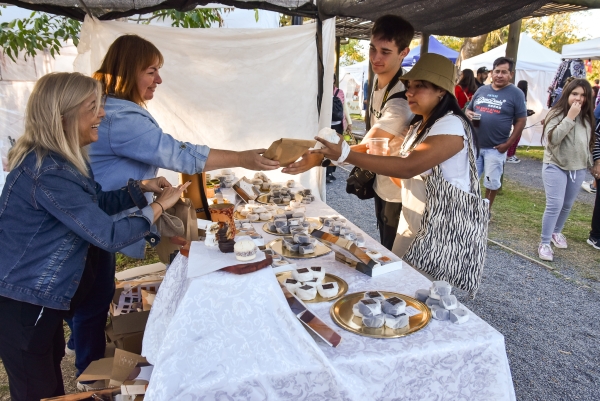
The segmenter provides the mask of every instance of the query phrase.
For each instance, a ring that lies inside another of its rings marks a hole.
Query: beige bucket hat
[[[401,77],[401,81],[414,80],[418,80],[427,81],[444,89],[454,96],[455,78],[455,66],[448,58],[434,53],[426,53],[419,59],[412,69]]]

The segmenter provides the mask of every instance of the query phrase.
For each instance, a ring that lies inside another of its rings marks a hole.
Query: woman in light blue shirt
[[[107,98],[105,108],[106,115],[99,128],[99,140],[89,148],[91,166],[97,181],[107,190],[121,188],[124,184],[123,177],[138,179],[154,178],[159,168],[190,174],[227,167],[242,167],[253,170],[272,170],[279,167],[279,162],[268,160],[261,156],[265,149],[258,149],[239,152],[215,149],[202,145],[179,141],[163,131],[153,117],[145,108],[146,103],[153,98],[158,85],[162,83],[160,72],[164,57],[152,43],[136,35],[124,35],[115,40],[108,50],[100,68],[93,76],[104,85]],[[80,374],[92,361],[103,357],[105,348],[104,327],[107,311],[114,292],[115,255],[102,251],[97,255],[98,265],[110,264],[111,268],[97,268],[95,291],[88,301],[78,309],[70,323],[72,333],[67,352],[74,349],[76,353],[76,368]],[[121,250],[127,257],[144,258],[145,244],[141,241]]]

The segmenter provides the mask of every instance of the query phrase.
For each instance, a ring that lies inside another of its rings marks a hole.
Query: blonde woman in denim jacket
[[[97,81],[77,73],[59,73],[43,76],[37,83],[28,101],[24,134],[9,153],[9,174],[0,198],[0,320],[0,355],[8,375],[12,401],[37,400],[64,394],[60,363],[64,354],[63,317],[70,307],[79,287],[89,246],[94,246],[112,252],[144,238],[156,244],[157,236],[151,232],[152,224],[166,208],[174,204],[188,184],[175,188],[166,188],[150,206],[142,192],[155,191],[168,183],[164,178],[139,181],[130,180],[122,188],[105,193],[91,174],[84,147],[98,139],[98,126],[104,115],[101,87]],[[114,220],[111,215],[136,206],[137,211],[119,220]]]

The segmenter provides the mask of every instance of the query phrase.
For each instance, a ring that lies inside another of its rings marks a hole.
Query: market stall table
[[[187,278],[188,258],[179,255],[170,267],[154,303],[145,332],[143,354],[155,367],[146,396],[146,400],[187,399],[218,400],[281,400],[285,399],[352,400],[514,400],[515,396],[503,336],[472,312],[469,321],[461,325],[433,320],[423,329],[407,337],[395,339],[377,339],[360,336],[341,329],[330,318],[329,311],[333,302],[308,304],[308,308],[338,332],[344,338],[337,348],[330,347],[307,332],[289,308],[273,272],[268,268],[251,274],[238,276],[224,272],[215,272],[201,277]],[[298,267],[323,266],[327,271],[343,278],[349,285],[349,293],[371,290],[393,291],[413,296],[417,289],[429,288],[431,282],[405,263],[402,270],[371,278],[336,261],[333,253],[314,259],[296,260]],[[339,214],[321,201],[308,205],[306,215],[312,217]],[[390,252],[363,232],[368,247],[391,257]],[[276,237],[263,233],[266,243]],[[256,223],[257,231],[261,232],[262,223]],[[348,223],[357,232],[363,231]]]

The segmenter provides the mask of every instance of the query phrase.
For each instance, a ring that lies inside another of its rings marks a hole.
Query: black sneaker
[[[591,236],[590,236],[587,241],[587,243],[596,249],[600,250],[600,238],[595,238]]]

